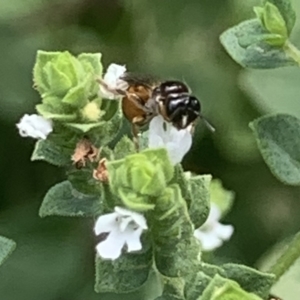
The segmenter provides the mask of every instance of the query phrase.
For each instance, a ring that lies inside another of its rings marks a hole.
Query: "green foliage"
[[[263,26],[271,33],[276,34],[282,37],[282,43],[277,46],[282,46],[287,38],[288,34],[285,21],[278,8],[273,4],[269,2],[266,2],[264,7],[255,7],[254,9]]]
[[[152,238],[154,242],[154,250],[156,267],[161,274],[170,277],[186,276],[199,268],[200,260],[200,247],[193,235],[193,226],[190,219],[187,208],[186,203],[183,199],[178,185],[174,184],[165,189],[163,195],[158,198],[155,208],[152,214]]]
[[[240,299],[247,300],[261,300],[263,299],[253,294],[245,292],[243,289],[241,289],[237,283],[231,280],[225,279],[221,277],[218,275],[216,275],[204,291],[201,297],[199,297],[199,300],[242,300]]]
[[[72,153],[75,150],[66,148],[59,144],[49,137],[45,140],[39,140],[37,141],[33,152],[31,158],[32,161],[41,160],[45,161],[51,164],[58,166],[63,166],[70,165],[71,161],[71,157]]]
[[[9,257],[16,247],[16,243],[13,241],[5,237],[1,236],[0,237],[0,265],[2,265],[8,257]]]
[[[208,216],[210,208],[210,198],[209,187],[211,180],[211,175],[204,175],[200,176],[195,176],[191,177],[189,181],[192,198],[191,205],[190,204],[189,212],[191,220],[196,228],[200,227],[206,220]]]
[[[163,281],[164,287],[163,292],[161,296],[155,299],[156,300],[184,300],[186,299],[183,294],[184,286],[184,281],[180,278],[174,278],[164,277],[163,275]]]
[[[88,196],[81,193],[73,189],[71,184],[68,180],[54,185],[47,193],[40,208],[39,213],[40,217],[52,216],[54,215],[58,216],[79,217],[89,217],[99,215],[102,211],[102,205],[101,200],[99,196]]]
[[[125,158],[126,156],[136,152],[136,150],[134,144],[127,136],[123,136],[120,140],[116,145],[114,149],[114,158],[118,160],[119,159]]]
[[[140,211],[145,211],[154,208],[155,204],[152,201],[152,197],[157,197],[163,193],[168,183],[172,178],[174,169],[169,160],[168,155],[165,149],[149,150],[151,149],[138,153],[127,156],[125,159],[108,162],[107,164],[110,180],[110,185],[113,193],[120,197],[126,207],[133,210]]]
[[[220,38],[221,42],[229,54],[235,61],[243,66],[243,67],[265,69],[280,67],[297,64],[294,60],[287,55],[283,48],[272,46],[273,43],[278,44],[278,41],[281,42],[281,38],[276,34],[270,34],[266,29],[262,27],[261,22],[257,19],[251,19],[243,22],[236,26],[229,29],[222,34]]]
[[[107,292],[122,293],[133,291],[141,287],[147,280],[152,267],[153,259],[153,254],[150,240],[149,239],[149,235],[144,234],[143,249],[137,253],[123,253],[121,257],[114,261],[103,260],[97,254],[95,263],[96,271],[95,291],[99,293]]]
[[[267,297],[272,286],[275,282],[275,275],[261,272],[249,267],[237,264],[232,264],[228,264],[222,265],[222,268],[224,276],[230,279],[236,281],[246,292],[253,293],[264,299]]]
[[[251,123],[250,127],[253,131],[257,141],[259,149],[265,161],[274,175],[285,184],[294,185],[300,185],[300,139],[298,138],[300,135],[300,120],[290,115],[282,114],[278,114],[276,115],[266,116],[258,119]]]
[[[287,28],[288,34],[290,34],[295,24],[296,19],[296,15],[291,3],[293,2],[290,0],[264,0],[265,5],[269,5],[271,4],[277,8],[280,13],[280,14],[284,20],[285,23]]]

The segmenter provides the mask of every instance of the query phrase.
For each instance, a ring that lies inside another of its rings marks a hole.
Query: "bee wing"
[[[158,85],[161,82],[157,78],[151,75],[146,74],[142,74],[126,72],[124,75],[122,75],[120,79],[124,80],[125,81],[130,85],[139,85],[144,86],[150,88],[152,88]]]

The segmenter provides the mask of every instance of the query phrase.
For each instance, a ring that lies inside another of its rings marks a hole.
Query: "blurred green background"
[[[200,122],[197,127],[193,147],[183,162],[185,169],[200,173],[211,173],[222,180],[225,187],[236,192],[236,199],[233,209],[224,222],[232,223],[235,227],[235,233],[231,241],[215,252],[214,260],[218,262],[233,261],[255,266],[258,259],[275,244],[300,229],[300,201],[299,188],[284,186],[272,176],[259,154],[248,124],[253,119],[269,112],[288,112],[300,117],[300,85],[300,72],[297,68],[263,71],[244,70],[232,61],[219,43],[219,35],[228,28],[247,18],[253,17],[252,6],[260,1],[222,0],[73,0],[2,0],[0,4],[0,105],[1,144],[0,155],[0,234],[13,239],[17,242],[17,249],[0,270],[0,300],[47,300],[142,299],[142,294],[122,296],[97,294],[93,293],[95,239],[93,233],[93,220],[52,217],[42,219],[38,218],[38,210],[45,192],[54,184],[62,180],[63,171],[42,162],[30,163],[30,157],[34,144],[33,140],[20,138],[15,125],[24,113],[33,113],[35,104],[39,102],[38,94],[32,89],[32,70],[37,50],[69,50],[76,55],[82,52],[102,52],[105,67],[112,62],[126,64],[130,71],[155,74],[163,78],[176,78],[186,81],[201,100],[204,115],[213,123],[217,130],[215,134],[209,133]],[[297,300],[296,288],[300,289],[300,270],[297,283],[292,289],[280,288],[280,295],[288,300]],[[293,41],[300,47],[300,21],[293,32]],[[294,0],[294,4],[300,17],[300,2]]]

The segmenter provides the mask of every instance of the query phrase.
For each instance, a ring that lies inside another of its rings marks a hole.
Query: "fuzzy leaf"
[[[195,274],[191,274],[191,275],[187,277],[185,287],[184,289],[185,299],[193,300],[197,300],[199,299],[199,295],[201,295],[212,279],[212,278],[201,271]]]
[[[221,42],[231,57],[238,63],[244,67],[253,68],[265,69],[281,67],[291,65],[296,65],[296,62],[284,52],[283,48],[275,47],[263,41],[269,39],[268,31],[264,29],[258,19],[251,19],[243,22],[236,26],[229,29],[222,34],[220,38]]]
[[[71,183],[74,189],[83,194],[95,196],[102,192],[101,189],[102,189],[102,185],[99,181],[94,179],[93,176],[93,169],[89,166],[78,169],[76,168],[72,168],[67,172],[68,178],[68,179]]]
[[[241,288],[239,286],[236,282],[220,277],[222,276],[216,275],[212,280],[204,291],[201,297],[198,298],[201,300],[242,300],[240,299],[247,300],[261,300],[263,299],[259,297],[254,294],[248,293]]]
[[[2,265],[8,257],[9,257],[16,247],[16,243],[14,241],[2,236],[0,236],[0,265]]]
[[[163,283],[164,287],[163,292],[161,296],[155,299],[156,300],[185,300],[184,293],[183,294],[184,288],[184,282],[182,278],[175,278],[163,277]]]
[[[156,266],[159,272],[165,276],[172,277],[186,276],[194,271],[199,269],[200,263],[200,247],[193,235],[194,229],[188,214],[186,202],[182,198],[179,186],[174,184],[165,189],[163,195],[158,199],[154,210],[152,214],[152,238],[154,242],[154,250]]]
[[[74,121],[77,117],[78,116],[74,113],[66,114],[68,113],[64,113],[52,112],[55,110],[48,104],[43,104],[45,103],[36,105],[36,109],[39,114],[48,119],[55,120],[63,122],[63,121],[67,122]]]
[[[86,94],[85,89],[83,85],[80,85],[73,87],[70,89],[62,100],[62,102],[70,105],[77,108],[81,108],[83,107],[88,103],[88,99]]]
[[[264,0],[264,3],[271,3],[277,7],[281,14],[286,24],[288,32],[288,34],[290,34],[295,24],[296,20],[296,14],[292,6],[291,1],[292,0]]]
[[[61,53],[59,52],[51,52],[43,51],[39,50],[37,53],[36,61],[33,72],[34,76],[34,80],[35,86],[40,93],[41,94],[45,93],[49,88],[49,85],[43,69],[48,62],[50,62],[56,58]]]
[[[96,257],[96,261],[95,265],[96,269],[96,274],[95,291],[99,293],[109,292],[118,293],[127,293],[135,290],[142,286],[148,279],[153,263],[151,243],[148,236],[144,233],[142,237],[143,250],[135,253],[124,253],[117,259],[113,261],[101,259],[97,254]]]
[[[66,123],[65,125],[70,128],[72,128],[79,132],[86,133],[92,130],[96,130],[100,129],[101,131],[101,127],[104,127],[106,122],[102,121],[101,122],[85,124],[79,123]]]
[[[65,148],[60,146],[59,144],[54,141],[52,141],[50,137],[45,140],[39,140],[36,142],[34,150],[32,154],[31,159],[33,161],[42,160],[54,165],[59,166],[63,166],[70,165],[71,163],[71,156],[73,151],[70,149]]]
[[[126,207],[133,210],[144,211],[154,208],[154,203],[151,203],[153,197],[158,197],[163,193],[168,183],[172,178],[174,169],[169,160],[168,155],[165,149],[151,149],[135,154],[129,155],[124,159],[108,162],[107,167],[109,174],[111,190],[116,195],[122,200]]]
[[[102,205],[101,200],[98,195],[93,197],[82,194],[73,189],[71,183],[68,181],[63,181],[50,188],[46,195],[40,208],[39,213],[40,217],[53,216],[53,215],[58,216],[83,217],[95,216],[100,214],[102,210]]]
[[[87,76],[90,76],[90,80],[87,82],[86,87],[89,94],[88,96],[91,97],[94,95],[96,95],[99,89],[99,85],[95,79],[98,76],[102,76],[102,70],[103,68],[101,62],[101,54],[99,53],[92,53],[94,54],[88,53],[83,53],[78,56],[78,60],[81,62],[83,69],[84,69]]]
[[[114,155],[115,159],[121,159],[126,157],[127,155],[134,154],[136,151],[134,144],[127,136],[123,136],[120,140],[116,145],[114,149]]]
[[[293,116],[285,114],[278,114],[276,115],[271,115],[260,118],[251,123],[250,122],[250,127],[253,131],[257,141],[259,149],[265,161],[274,175],[285,184],[294,185],[300,185],[300,120]]]
[[[237,282],[238,282],[241,287],[247,292],[254,293],[263,299],[267,298],[268,295],[272,286],[275,282],[275,278],[274,274],[264,273],[257,270],[243,265],[235,264],[226,264],[222,266],[223,274],[228,278]]]
[[[278,8],[273,4],[269,2],[266,2],[264,9],[264,15],[263,19],[264,21],[264,25],[269,32],[280,35],[287,38],[288,34],[286,24]]]
[[[206,220],[208,216],[210,208],[210,195],[209,188],[211,179],[211,175],[201,175],[195,176],[190,178],[190,186],[192,198],[191,204],[189,210],[189,214],[192,221],[195,227],[195,228],[199,228]]]

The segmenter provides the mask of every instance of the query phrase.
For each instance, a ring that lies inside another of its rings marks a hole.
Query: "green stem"
[[[287,41],[285,44],[284,49],[287,55],[292,58],[295,62],[297,62],[300,67],[300,50],[288,40]]]
[[[300,256],[300,232],[298,233],[297,233],[292,241],[287,247],[281,256],[277,261],[269,270],[269,272],[275,274],[277,281],[279,280],[281,276],[289,270],[289,269],[295,262]]]

